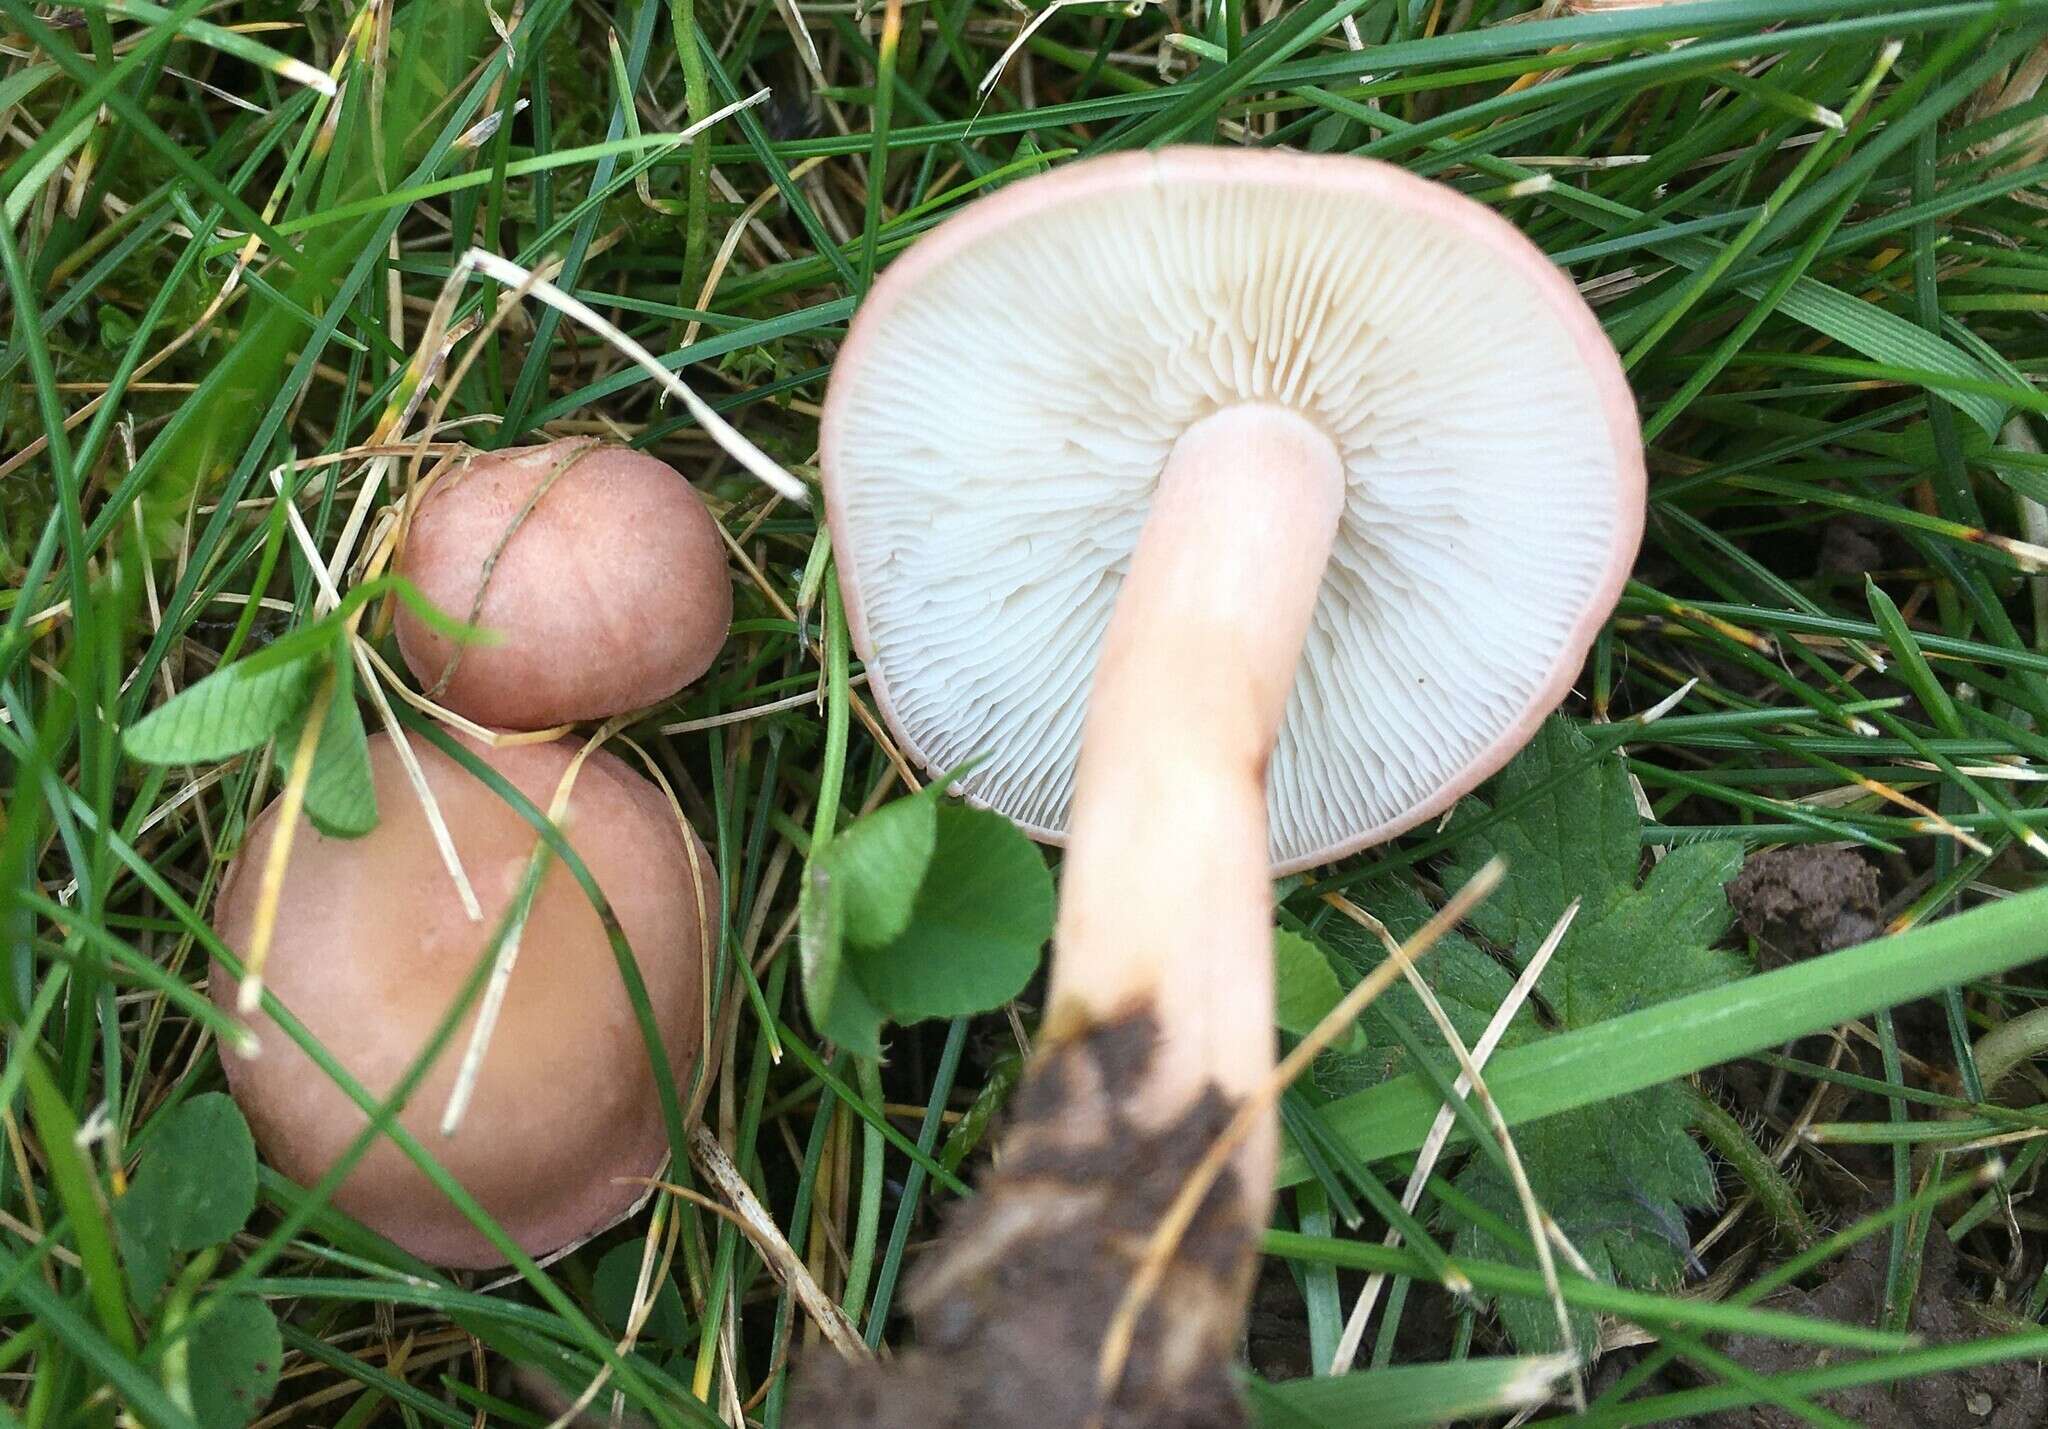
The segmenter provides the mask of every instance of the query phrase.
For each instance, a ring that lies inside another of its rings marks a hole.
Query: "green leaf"
[[[1948,693],[1935,676],[1919,644],[1894,601],[1866,574],[1866,601],[1893,652],[1896,675],[1909,685],[1938,728],[1953,737],[1961,737],[1965,732],[1960,716]]]
[[[1003,816],[941,802],[958,769],[911,795],[861,818],[811,855],[799,897],[799,931],[805,998],[813,1022],[821,1033],[856,1055],[879,1056],[881,1024],[983,1012],[1015,997],[1035,971],[1052,925],[1053,892],[1050,874],[1035,847]]]
[[[351,618],[358,609],[388,594],[397,597],[430,629],[458,643],[488,646],[501,643],[502,635],[465,624],[439,610],[410,582],[399,576],[388,575],[353,586],[328,614],[281,635],[245,658],[252,672],[269,669],[323,652],[346,651]]]
[[[290,661],[253,666],[247,659],[219,669],[180,693],[128,728],[123,745],[131,756],[145,763],[169,765],[214,762],[260,747],[304,710],[322,666],[319,659],[306,654]]]
[[[1054,897],[1051,877],[1037,848],[1002,815],[963,806],[947,805],[936,808],[935,845],[902,933],[882,946],[864,945],[848,923],[849,961],[873,1003],[898,1022],[965,1015],[993,1009],[1019,994],[1034,972],[1052,930]]]
[[[1493,855],[1507,860],[1505,884],[1482,905],[1470,923],[1492,942],[1507,946],[1540,940],[1574,897],[1582,900],[1581,918],[1600,916],[1606,901],[1631,885],[1641,857],[1639,819],[1631,791],[1617,761],[1605,761],[1594,776],[1569,770],[1586,762],[1587,740],[1563,721],[1554,717],[1487,787],[1493,802],[1513,811],[1453,850],[1445,884],[1458,887]],[[1473,798],[1460,805],[1450,830],[1486,811],[1486,805]]]
[[[1348,1429],[1368,1423],[1376,1429],[1413,1429],[1478,1419],[1545,1402],[1572,1362],[1560,1356],[1481,1358],[1376,1369],[1348,1375],[1305,1378],[1275,1384],[1253,1378],[1246,1387],[1259,1429]]]
[[[869,946],[884,945],[904,933],[936,845],[938,805],[943,786],[935,782],[916,794],[888,804],[849,826],[818,855],[830,868],[844,901],[844,936],[852,942]]]
[[[1282,1030],[1297,1036],[1306,1036],[1318,1026],[1343,998],[1345,989],[1326,954],[1317,944],[1298,934],[1282,929],[1275,932],[1276,1025]],[[1362,1051],[1366,1045],[1363,1035],[1355,1024],[1332,1046],[1345,1051]]]
[[[622,1335],[628,1328],[647,1242],[643,1236],[618,1245],[604,1255],[593,1274],[591,1295],[594,1306],[607,1327]],[[672,1276],[655,1285],[651,1308],[639,1330],[638,1348],[644,1354],[653,1346],[681,1347],[688,1333],[689,1319],[679,1290]],[[661,1268],[658,1247],[653,1268]]]
[[[1673,847],[1638,888],[1640,819],[1625,771],[1616,756],[1585,763],[1590,748],[1582,733],[1554,718],[1492,784],[1489,794],[1504,813],[1453,850],[1451,884],[1493,855],[1506,858],[1509,871],[1494,912],[1471,921],[1509,957],[1524,964],[1575,899],[1580,911],[1535,989],[1564,1029],[1584,1028],[1733,980],[1745,970],[1743,958],[1714,948],[1734,917],[1723,889],[1741,870],[1742,848],[1731,840]],[[1605,1279],[1631,1286],[1672,1284],[1684,1273],[1685,1211],[1712,1205],[1716,1190],[1710,1162],[1688,1135],[1691,1104],[1667,1085],[1524,1127],[1515,1136],[1535,1196]],[[1520,1202],[1495,1161],[1474,1157],[1456,1180],[1460,1190],[1510,1224],[1521,1224]],[[1548,1305],[1503,1300],[1499,1312],[1513,1340],[1523,1349],[1562,1349]],[[1469,1224],[1458,1227],[1458,1251],[1515,1262],[1521,1254]],[[1590,1316],[1573,1324],[1580,1346],[1591,1343]],[[1574,764],[1582,771],[1546,788]],[[1481,806],[1469,800],[1468,823]]]
[[[862,991],[846,962],[844,935],[844,893],[828,861],[814,858],[804,872],[799,898],[799,941],[801,970],[806,1006],[818,1033],[856,1056],[879,1057],[882,1016]]]
[[[305,811],[320,833],[337,838],[359,838],[376,828],[377,806],[365,728],[355,699],[349,666],[344,660],[336,659],[337,685],[321,727],[305,797]],[[294,720],[281,742],[285,748],[295,748],[304,723],[302,718]]]
[[[105,1331],[107,1348],[116,1355],[132,1356],[138,1347],[122,1292],[122,1268],[115,1260],[115,1236],[110,1236],[101,1208],[101,1192],[89,1149],[79,1136],[80,1123],[36,1049],[33,1038],[26,1038],[12,1050],[22,1070],[30,1113],[46,1159],[50,1187],[69,1220],[94,1313]],[[16,1294],[25,1290],[16,1280]]]
[[[126,1193],[114,1204],[114,1218],[136,1301],[147,1307],[162,1287],[172,1254],[197,1251],[227,1240],[246,1223],[255,1206],[257,1179],[256,1153],[247,1123],[232,1099],[223,1093],[207,1093],[193,1097],[166,1115],[143,1146],[137,1169]]]
[[[1581,1027],[1730,981],[1749,969],[1746,957],[1710,947],[1726,932],[1734,916],[1723,890],[1741,871],[1742,847],[1733,841],[1719,840],[1671,848],[1640,889],[1617,899],[1603,918],[1575,924],[1541,983],[1565,1027]]]
[[[1969,354],[1912,321],[1810,277],[1800,277],[1778,301],[1779,312],[1879,363],[1971,381],[1994,380],[1996,375]],[[2007,404],[1994,397],[1978,393],[1946,391],[1942,397],[1988,433],[1996,434],[2004,422]],[[1695,270],[1712,264],[1719,250],[1715,244],[1696,238],[1676,238],[1652,244],[1653,251]],[[1751,298],[1760,298],[1770,289],[1772,278],[1760,278],[1738,285],[1737,290]]]
[[[1717,1187],[1710,1159],[1686,1133],[1691,1118],[1690,1103],[1679,1086],[1670,1083],[1519,1127],[1514,1140],[1536,1195],[1603,1280],[1640,1289],[1673,1288],[1686,1271],[1689,1237],[1684,1211],[1713,1205]],[[1496,1310],[1517,1347],[1531,1351],[1560,1349],[1555,1311],[1547,1301],[1502,1296]],[[1507,1223],[1521,1229],[1524,1218],[1516,1191],[1490,1160],[1475,1157],[1457,1179],[1457,1188]],[[1454,1254],[1531,1266],[1534,1258],[1501,1243],[1475,1224],[1458,1228]],[[1575,1342],[1583,1348],[1598,1342],[1594,1313],[1575,1308],[1570,1313]]]
[[[57,66],[45,63],[25,66],[18,71],[0,79],[0,111],[10,110],[23,102],[45,83],[59,72]]]
[[[848,965],[849,940],[885,942],[904,932],[936,843],[937,801],[943,795],[944,781],[936,781],[916,794],[889,804],[854,822],[809,857],[799,898],[799,936],[806,1003],[817,1030],[845,1049],[861,1056],[879,1057],[882,1014]]]
[[[1362,1052],[1328,1051],[1317,1059],[1313,1074],[1318,1086],[1330,1095],[1345,1096],[1410,1070],[1407,1049],[1390,1024],[1399,1022],[1421,1047],[1442,1047],[1440,1034],[1420,998],[1404,977],[1382,994],[1360,1019],[1367,1046]],[[1514,977],[1496,960],[1460,934],[1449,933],[1419,963],[1418,972],[1468,1046],[1477,1042],[1512,989]],[[1434,910],[1412,886],[1389,878],[1366,884],[1353,899],[1378,918],[1398,941],[1408,939],[1426,923]],[[1331,919],[1317,933],[1347,987],[1378,967],[1388,955],[1378,938],[1350,920]],[[1501,1045],[1514,1046],[1540,1034],[1532,1012],[1525,1006],[1510,1023]],[[1454,1058],[1446,1047],[1435,1060],[1451,1075],[1457,1074]]]
[[[195,1417],[203,1429],[241,1429],[255,1419],[275,1393],[284,1349],[277,1321],[262,1301],[245,1295],[227,1299],[193,1330],[189,1359],[189,1381]]]

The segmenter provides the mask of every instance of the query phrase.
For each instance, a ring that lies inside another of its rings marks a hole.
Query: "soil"
[[[1237,1429],[1249,1422],[1231,1376],[1256,1244],[1235,1176],[1226,1172],[1207,1195],[1136,1332],[1126,1369],[1107,1401],[1098,1389],[1098,1366],[1106,1330],[1130,1283],[1146,1240],[1233,1109],[1212,1089],[1169,1127],[1142,1131],[1123,1115],[1113,1093],[1143,1078],[1157,1034],[1152,1021],[1142,1016],[1095,1028],[1041,1053],[1019,1087],[999,1166],[981,1180],[980,1194],[952,1210],[942,1242],[917,1265],[906,1291],[918,1343],[883,1365],[852,1365],[814,1353],[798,1374],[789,1421],[803,1429],[829,1425],[845,1429],[1007,1429],[1011,1426],[1100,1426],[1105,1429]]]
[[[2048,1382],[2039,1363],[2012,1361],[1940,1375],[1919,1376],[1895,1385],[1873,1385],[1813,1397],[1816,1402],[1870,1429],[2033,1429],[2048,1422]],[[1832,1275],[1814,1290],[1784,1292],[1763,1302],[1767,1308],[1875,1326],[1882,1305],[1889,1240],[1882,1234],[1867,1238],[1831,1266]],[[1955,1250],[1937,1226],[1927,1237],[1921,1284],[1910,1326],[1932,1346],[1982,1338],[1991,1329],[1972,1311],[1970,1293],[1958,1284]],[[1746,1368],[1765,1375],[1816,1368],[1830,1362],[1830,1351],[1814,1346],[1736,1336],[1725,1344],[1725,1351]],[[1797,1429],[1805,1421],[1773,1405],[1711,1414],[1698,1420],[1699,1429]]]
[[[1883,524],[1866,518],[1850,516],[1830,520],[1823,527],[1817,562],[1818,574],[1851,577],[1857,577],[1881,568],[1885,560],[1884,539],[1887,531]]]
[[[1764,851],[1749,858],[1726,892],[1745,929],[1779,959],[1792,962],[1868,941],[1881,931],[1879,873],[1868,861],[1849,849],[1807,845]]]
[[[1245,1359],[1255,1373],[1268,1380],[1286,1380],[1309,1376],[1313,1371],[1306,1306],[1300,1290],[1287,1263],[1276,1259],[1263,1262],[1255,1285],[1246,1328]]]

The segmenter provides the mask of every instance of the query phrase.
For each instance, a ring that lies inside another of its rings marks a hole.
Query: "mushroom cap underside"
[[[1189,147],[1087,160],[1016,184],[952,217],[889,268],[860,310],[835,366],[821,434],[825,491],[853,638],[885,716],[907,752],[935,772],[979,758],[960,790],[1050,841],[1064,830],[1094,659],[1160,473],[1181,432],[1219,408],[1256,401],[1300,411],[1337,444],[1347,485],[1338,530],[1268,776],[1272,860],[1280,870],[1310,866],[1395,834],[1439,812],[1501,765],[1564,694],[1626,579],[1642,531],[1644,476],[1637,414],[1616,354],[1569,278],[1496,213],[1448,188],[1371,160]],[[1188,680],[1230,679],[1228,669],[1189,669]]]

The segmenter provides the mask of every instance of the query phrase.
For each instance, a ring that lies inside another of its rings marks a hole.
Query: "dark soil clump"
[[[1233,1109],[1211,1090],[1172,1125],[1151,1132],[1134,1126],[1120,1109],[1116,1094],[1141,1078],[1157,1034],[1149,1018],[1132,1018],[1073,1039],[1039,1056],[1020,1087],[1001,1165],[983,1179],[979,1195],[952,1211],[942,1244],[920,1262],[906,1291],[919,1343],[883,1365],[852,1365],[814,1355],[798,1378],[790,1423],[846,1429],[1008,1429],[1099,1425],[1105,1429],[1239,1429],[1248,1422],[1231,1373],[1255,1245],[1235,1175],[1226,1172],[1207,1195],[1151,1305],[1140,1317],[1129,1361],[1107,1403],[1097,1388],[1102,1343],[1150,1235]]]
[[[1726,892],[1745,929],[1781,959],[1793,961],[1830,952],[1869,940],[1881,931],[1878,871],[1858,854],[1845,849],[1810,846],[1797,846],[1762,852],[1748,859]]]

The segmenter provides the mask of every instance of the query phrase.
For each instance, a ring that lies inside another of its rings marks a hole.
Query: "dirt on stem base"
[[[1126,1117],[1118,1096],[1145,1078],[1157,1035],[1153,1019],[1138,1014],[1043,1049],[1016,1095],[999,1165],[982,1179],[978,1196],[951,1210],[942,1242],[920,1261],[906,1290],[918,1342],[886,1363],[855,1366],[814,1353],[798,1378],[789,1421],[798,1427],[1033,1429],[1237,1429],[1248,1422],[1232,1372],[1254,1260],[1254,1235],[1234,1172],[1223,1175],[1207,1195],[1137,1328],[1127,1366],[1107,1399],[1098,1390],[1102,1342],[1156,1225],[1233,1110],[1212,1088],[1169,1126],[1146,1131]]]

